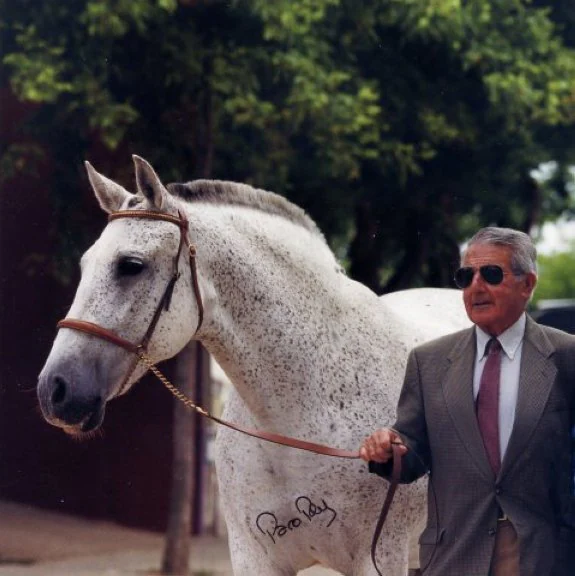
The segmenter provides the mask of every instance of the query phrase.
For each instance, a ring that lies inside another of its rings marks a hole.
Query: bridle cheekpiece
[[[126,210],[111,213],[108,218],[109,222],[122,218],[135,218],[164,221],[175,224],[180,229],[180,242],[173,263],[173,272],[155,311],[151,321],[142,339],[136,344],[97,324],[79,319],[66,318],[58,322],[57,328],[67,328],[83,332],[92,335],[116,345],[137,356],[132,364],[128,373],[123,381],[118,394],[122,393],[126,387],[130,377],[139,361],[142,354],[146,354],[148,346],[163,311],[169,309],[175,285],[181,274],[179,270],[179,262],[183,247],[187,246],[189,257],[192,284],[198,309],[198,322],[196,333],[202,325],[204,312],[201,294],[198,281],[196,259],[196,247],[190,241],[188,236],[189,224],[187,219],[178,211],[178,217],[167,213],[144,210]]]

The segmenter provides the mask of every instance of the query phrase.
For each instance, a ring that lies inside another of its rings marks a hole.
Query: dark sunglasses
[[[497,265],[483,265],[478,270],[483,280],[490,285],[499,285],[503,280],[505,275],[513,274],[509,272],[504,272],[501,266]],[[477,269],[472,267],[461,267],[455,272],[454,279],[456,286],[461,289],[464,289],[470,286],[472,282]]]

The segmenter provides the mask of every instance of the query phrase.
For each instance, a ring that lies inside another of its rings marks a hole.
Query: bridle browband
[[[237,431],[262,440],[323,455],[351,459],[359,459],[359,452],[346,450],[306,441],[266,431],[250,429],[216,417],[199,406],[177,389],[156,367],[147,354],[147,348],[163,310],[169,308],[175,284],[180,276],[179,261],[184,245],[188,247],[192,284],[198,308],[198,320],[196,334],[202,325],[204,313],[203,305],[197,277],[196,248],[190,241],[188,237],[189,224],[187,219],[179,212],[177,217],[167,213],[144,210],[127,210],[111,213],[108,219],[111,221],[122,218],[138,218],[171,222],[180,228],[180,241],[173,265],[173,273],[160,300],[145,334],[138,344],[134,344],[115,333],[94,323],[74,318],[66,318],[58,322],[57,327],[71,329],[86,333],[121,347],[134,355],[134,359],[120,387],[118,395],[124,391],[133,372],[140,361],[146,365],[175,397],[188,407],[217,423]],[[393,465],[389,488],[372,538],[371,553],[372,560],[377,573],[381,574],[376,562],[376,546],[401,477],[401,458],[397,446],[392,446],[393,456]]]
[[[167,213],[144,210],[126,210],[111,213],[108,218],[109,222],[122,218],[135,218],[170,222],[178,226],[180,233],[180,239],[178,249],[173,262],[173,272],[153,315],[150,323],[141,341],[137,344],[128,341],[112,331],[90,322],[78,319],[66,318],[58,322],[57,327],[73,329],[92,335],[116,345],[128,351],[136,356],[129,370],[120,387],[118,394],[122,394],[128,383],[129,379],[140,359],[139,352],[145,353],[163,311],[169,309],[175,285],[180,276],[179,261],[184,245],[188,248],[192,285],[195,295],[198,312],[198,322],[196,333],[202,325],[204,312],[202,299],[197,276],[196,253],[196,247],[190,241],[188,237],[189,224],[187,219],[178,211],[178,217]]]

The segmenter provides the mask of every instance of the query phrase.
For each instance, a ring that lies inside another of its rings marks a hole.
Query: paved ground
[[[105,522],[97,522],[41,510],[10,502],[0,501],[0,576],[143,576],[157,574],[160,565],[164,541],[162,534],[131,529]],[[226,539],[210,537],[192,538],[191,576],[232,576]],[[320,568],[312,568],[300,573],[300,576],[338,576],[335,572]]]

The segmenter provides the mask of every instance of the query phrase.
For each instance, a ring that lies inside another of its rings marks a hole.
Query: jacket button
[[[495,490],[495,494],[498,495],[500,495],[502,492],[501,488],[496,488]]]
[[[494,536],[496,534],[496,530],[492,528],[490,529],[489,529],[488,533],[490,536]]]

